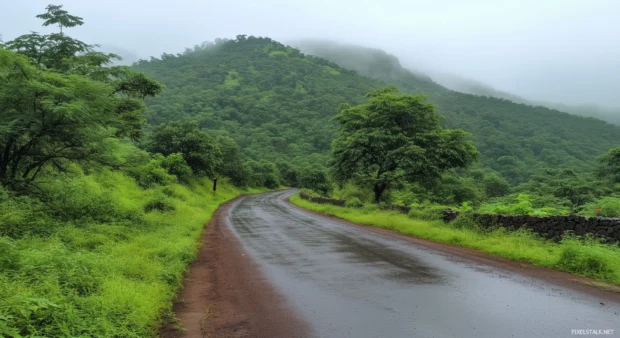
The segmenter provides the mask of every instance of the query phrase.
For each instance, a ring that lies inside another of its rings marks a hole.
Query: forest
[[[284,45],[268,38],[240,35],[235,38],[202,43],[175,55],[168,54],[135,63],[133,69],[142,72],[168,86],[162,95],[147,99],[147,121],[153,125],[192,118],[205,130],[214,135],[226,135],[237,142],[246,161],[273,164],[282,184],[312,189],[319,193],[344,198],[358,198],[363,202],[373,202],[372,192],[364,187],[350,184],[339,186],[334,180],[329,154],[337,126],[334,117],[342,103],[354,105],[363,103],[368,92],[391,85],[396,85],[402,94],[425,95],[427,101],[435,106],[442,127],[467,131],[480,155],[477,162],[465,168],[447,170],[432,185],[402,184],[384,193],[382,203],[410,205],[414,203],[426,207],[447,206],[460,207],[464,204],[486,211],[546,214],[579,213],[586,215],[620,215],[620,208],[612,180],[606,173],[613,167],[610,150],[617,146],[620,128],[598,119],[577,116],[543,107],[516,103],[503,99],[459,93],[442,87],[426,76],[403,69],[396,58],[378,50],[346,47],[320,42],[297,43],[299,49]]]

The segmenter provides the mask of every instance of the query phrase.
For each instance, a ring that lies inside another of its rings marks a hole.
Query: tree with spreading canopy
[[[162,124],[155,128],[147,142],[147,150],[153,153],[159,153],[165,156],[177,153],[181,154],[195,175],[214,177],[216,172],[216,168],[222,164],[222,154],[215,140],[204,131],[200,129],[197,122],[193,120],[183,120]]]
[[[339,125],[337,135],[332,144],[332,157],[331,164],[336,181],[342,183],[352,181],[363,186],[373,186],[375,203],[381,201],[382,195],[390,186],[400,183],[421,183],[438,179],[445,170],[467,167],[477,159],[479,153],[470,141],[467,133],[461,130],[443,130],[439,122],[441,117],[436,115],[434,106],[424,102],[424,96],[399,95],[395,86],[367,93],[368,102],[357,106],[341,105],[338,113],[334,118]]]
[[[108,66],[118,56],[95,51],[93,46],[71,38],[62,32],[45,35],[34,33],[23,35],[0,46],[0,182],[7,187],[15,188],[33,182],[43,169],[64,171],[69,163],[94,161],[104,165],[111,165],[106,154],[111,143],[124,138],[138,139],[142,135],[144,98],[159,94],[162,88],[160,84],[124,66]],[[58,24],[62,27],[72,27],[82,25],[82,19],[70,15],[59,6],[49,5],[47,13],[38,16],[46,21],[43,25]]]

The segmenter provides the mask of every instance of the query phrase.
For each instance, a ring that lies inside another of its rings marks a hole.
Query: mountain
[[[267,38],[241,36],[235,39],[206,44],[178,55],[164,54],[160,59],[142,60],[134,64],[134,68],[164,83],[167,87],[163,95],[148,101],[147,119],[152,124],[188,118],[197,118],[201,126],[215,134],[228,134],[238,142],[247,158],[324,165],[328,157],[334,126],[330,118],[335,114],[340,103],[361,103],[366,92],[391,84],[397,85],[403,93],[426,94],[429,101],[437,105],[439,113],[446,117],[441,123],[448,128],[460,128],[472,133],[474,142],[481,153],[480,166],[499,172],[513,183],[523,182],[536,170],[548,167],[563,168],[570,167],[577,171],[590,171],[596,158],[620,141],[620,128],[600,120],[576,116],[551,109],[520,104],[503,99],[465,94],[450,90],[434,82],[430,77],[404,69],[396,58],[381,51],[367,48],[315,43],[313,47],[298,45],[302,51],[319,56],[311,56]]]
[[[593,158],[599,156],[606,150],[618,144],[620,133],[620,128],[611,124],[594,118],[577,116],[542,106],[515,102],[505,98],[491,97],[498,92],[488,86],[486,96],[473,95],[451,90],[433,81],[430,76],[403,68],[397,58],[377,49],[317,40],[295,41],[294,46],[306,53],[330,60],[345,68],[357,70],[362,74],[400,87],[403,92],[426,94],[430,101],[438,105],[438,111],[447,118],[442,123],[447,128],[461,128],[472,133],[476,145],[481,152],[481,165],[501,172],[503,176],[515,183],[522,182],[533,172],[546,167],[571,168],[577,171],[589,171],[593,165]],[[381,68],[374,67],[381,63]]]
[[[266,38],[240,36],[233,40],[219,40],[213,44],[206,44],[180,55],[164,54],[161,59],[143,60],[135,64],[134,68],[164,83],[167,87],[163,94],[148,103],[147,120],[152,124],[188,118],[198,118],[201,127],[216,133],[225,133],[234,138],[246,157],[257,160],[264,159],[272,161],[281,160],[326,165],[334,127],[330,119],[337,111],[338,106],[343,102],[363,103],[365,93],[384,86],[381,82],[360,76],[356,72],[344,69],[326,60],[304,55],[299,51]]]

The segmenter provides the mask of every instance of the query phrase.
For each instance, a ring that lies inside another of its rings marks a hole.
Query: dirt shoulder
[[[447,256],[451,259],[472,262],[482,264],[527,276],[584,293],[596,297],[620,303],[620,286],[586,277],[537,266],[527,263],[515,261],[467,248],[440,243],[405,235],[391,230],[354,223],[334,216],[324,214],[295,205],[287,197],[283,199],[290,205],[306,212],[322,216],[339,222],[366,229],[366,230],[389,236],[396,238],[437,251]]]
[[[178,296],[173,308],[178,324],[170,322],[160,330],[160,336],[166,338],[183,338],[274,337],[308,337],[308,326],[285,303],[284,299],[269,283],[257,265],[250,257],[226,224],[228,211],[241,197],[221,206],[215,214],[203,233],[201,240],[202,244],[196,259],[190,266],[189,272],[184,282],[184,287]],[[178,330],[179,323],[186,331]]]

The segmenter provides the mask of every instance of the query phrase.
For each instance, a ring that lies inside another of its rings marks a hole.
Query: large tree
[[[108,67],[116,55],[95,52],[92,46],[71,38],[61,32],[48,35],[33,33],[21,36],[0,46],[0,183],[13,188],[27,182],[32,182],[43,169],[64,170],[69,162],[95,161],[106,164],[105,147],[109,140],[127,137],[136,138],[142,136],[144,97],[157,95],[162,89],[160,84],[126,67]],[[69,15],[58,6],[49,5],[47,13],[38,16],[45,20],[44,25],[59,24],[62,28],[82,25],[81,18]]]
[[[200,129],[196,121],[188,120],[182,120],[159,125],[153,132],[147,144],[147,149],[151,152],[156,153],[160,153],[166,156],[177,153],[181,154],[196,176],[215,176],[216,170],[221,164],[223,156],[216,142],[207,133]]]
[[[380,201],[384,192],[392,185],[405,182],[414,183],[422,183],[440,178],[441,173],[449,169],[466,167],[477,159],[478,152],[469,140],[467,133],[461,130],[443,130],[439,122],[441,117],[436,115],[434,106],[425,102],[423,96],[399,95],[395,86],[367,93],[368,102],[357,106],[342,104],[335,118],[339,125],[337,135],[332,144],[332,166],[335,178],[338,182],[354,181],[359,184],[373,187],[376,202]]]

